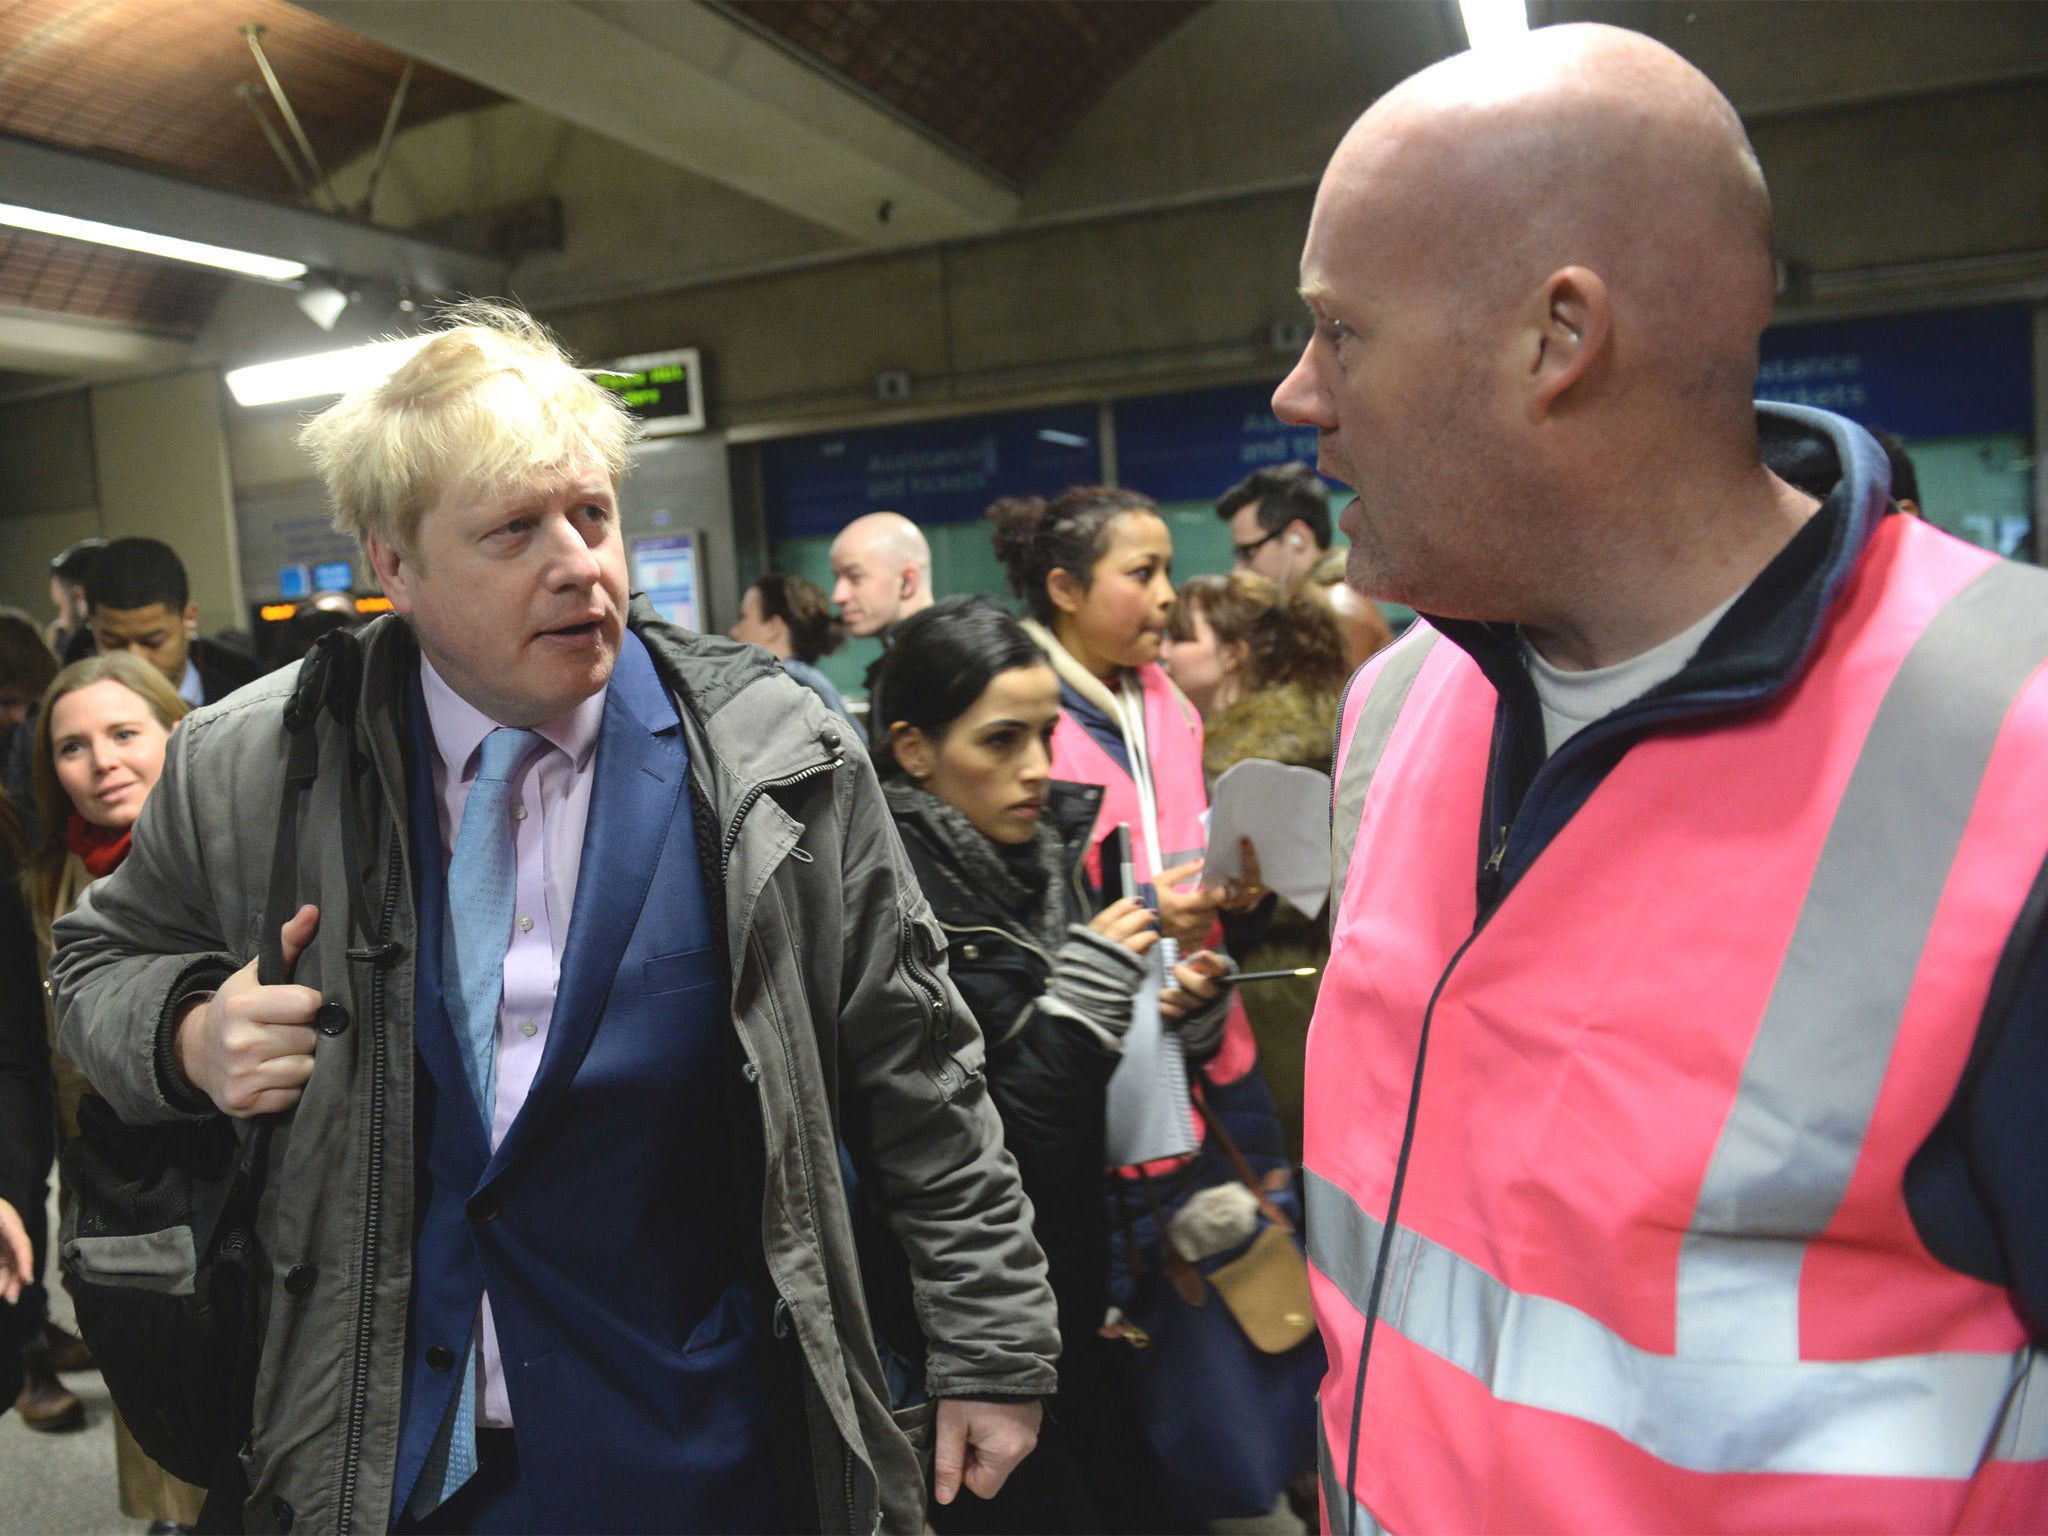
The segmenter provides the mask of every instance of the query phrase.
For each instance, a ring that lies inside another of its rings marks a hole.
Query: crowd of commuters
[[[203,642],[176,554],[149,539],[80,545],[53,566],[54,627],[0,611],[0,848],[0,1299],[26,1350],[0,1350],[0,1386],[40,1428],[80,1417],[57,1373],[84,1350],[47,1320],[43,1179],[90,1093],[132,1127],[240,1122],[269,1149],[254,1242],[277,1279],[248,1362],[248,1434],[208,1490],[178,1482],[118,1429],[123,1510],[168,1524],[263,1529],[1059,1532],[2037,1528],[2048,1515],[2048,914],[2033,769],[2048,734],[2048,596],[2037,577],[1921,524],[1904,445],[1820,412],[1754,405],[1750,388],[1772,294],[1767,195],[1733,109],[1677,54],[1612,27],[1566,26],[1414,76],[1353,126],[1319,188],[1301,270],[1315,331],[1274,409],[1321,434],[1322,462],[1261,467],[1217,498],[1235,568],[1175,581],[1172,528],[1141,490],[1094,484],[999,500],[986,516],[1010,595],[936,594],[926,536],[892,510],[852,520],[831,545],[832,590],[773,571],[748,586],[728,639],[682,632],[628,595],[616,495],[635,424],[519,311],[469,305],[396,372],[317,415],[301,438],[396,612],[337,642],[352,613],[308,622],[319,661],[259,680],[233,643]],[[1310,911],[1267,887],[1252,839],[1234,879],[1209,878],[1211,791],[1248,760],[1332,772],[1330,897]],[[1121,1157],[1136,1066],[1164,1061],[1180,1151]],[[882,647],[851,703],[817,666],[852,634]],[[1327,476],[1355,489],[1336,546]]]

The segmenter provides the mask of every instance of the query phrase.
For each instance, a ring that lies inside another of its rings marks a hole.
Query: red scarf
[[[117,832],[91,824],[74,810],[68,817],[66,825],[66,840],[70,851],[78,857],[95,879],[103,877],[113,871],[126,857],[131,845],[132,829]]]

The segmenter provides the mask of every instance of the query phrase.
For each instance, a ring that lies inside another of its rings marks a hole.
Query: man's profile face
[[[1319,470],[1358,491],[1339,522],[1351,541],[1346,580],[1364,595],[1456,612],[1462,569],[1486,557],[1493,500],[1486,479],[1500,425],[1494,419],[1494,380],[1483,342],[1463,332],[1455,314],[1458,277],[1420,279],[1414,259],[1402,260],[1399,220],[1380,211],[1364,178],[1332,176],[1319,191],[1302,262],[1302,290],[1315,324],[1303,356],[1274,394],[1273,411],[1285,422],[1319,429]]]
[[[891,565],[871,540],[841,538],[832,546],[830,561],[835,580],[831,596],[851,634],[863,638],[875,636],[897,621],[909,572]]]
[[[88,620],[88,612],[83,584],[53,574],[50,585],[51,602],[58,612],[59,622],[69,629],[74,629]]]
[[[410,620],[423,650],[454,691],[503,726],[530,727],[556,719],[602,689],[613,672],[623,635],[628,583],[614,487],[605,466],[591,459],[513,489],[452,486],[424,513],[409,557],[373,536],[370,555],[395,610]]]
[[[182,685],[188,660],[190,627],[197,623],[197,605],[188,603],[182,613],[166,604],[156,603],[127,610],[100,606],[91,611],[90,624],[99,652],[128,651],[151,663],[176,687]]]
[[[1296,520],[1277,532],[1269,532],[1259,521],[1260,502],[1252,502],[1234,512],[1228,521],[1238,566],[1282,585],[1288,585],[1313,564],[1319,553],[1304,524]]]

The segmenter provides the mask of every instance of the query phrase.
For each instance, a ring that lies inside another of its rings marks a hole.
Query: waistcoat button
[[[425,1353],[426,1364],[433,1370],[444,1372],[452,1369],[454,1362],[453,1352],[444,1346],[430,1346]]]
[[[474,1197],[468,1204],[467,1213],[474,1220],[481,1223],[486,1223],[496,1220],[500,1213],[500,1203],[494,1192],[486,1191]]]

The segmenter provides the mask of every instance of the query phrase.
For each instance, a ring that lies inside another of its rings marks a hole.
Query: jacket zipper
[[[336,1530],[344,1534],[352,1530],[352,1518],[365,1425],[373,1333],[374,1296],[381,1215],[385,1130],[385,1091],[387,1072],[386,975],[390,957],[390,937],[398,900],[403,857],[397,827],[393,826],[389,848],[389,863],[371,985],[372,1070],[365,1224],[361,1255],[356,1334],[348,1418],[343,1455],[342,1482],[336,1506]]]
[[[720,876],[722,884],[729,884],[730,859],[746,817],[760,797],[770,790],[790,787],[838,769],[844,764],[844,758],[835,758],[774,779],[760,781],[749,787],[733,815],[723,838],[720,851]],[[858,1523],[855,1495],[854,1454],[842,1438],[840,1446],[842,1460],[843,1490],[849,1532],[857,1531]],[[777,1323],[789,1310],[787,1299],[777,1297]],[[899,921],[907,939],[907,920]]]
[[[1033,942],[1020,936],[1013,932],[989,925],[976,925],[958,926],[946,924],[941,919],[940,926],[943,931],[949,934],[988,933],[1015,943],[1037,955],[1050,967],[1054,965],[1053,957]]]
[[[907,915],[899,913],[899,947],[904,969],[928,1006],[928,1034],[935,1048],[943,1042],[940,1030],[945,1008],[943,993],[937,983],[924,972],[916,956],[911,923]]]
[[[736,810],[724,836],[720,856],[721,872],[729,871],[729,860],[745,819],[758,799],[769,790],[790,787],[839,768],[845,762],[843,757],[813,764],[797,772],[775,779],[760,781],[749,787]]]

